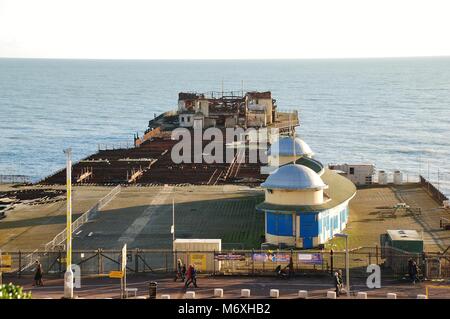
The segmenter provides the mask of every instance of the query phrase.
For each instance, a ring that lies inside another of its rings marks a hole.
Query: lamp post
[[[339,234],[335,234],[335,237],[341,238],[345,238],[346,262],[345,261],[346,267],[346,286],[347,296],[350,297],[350,279],[349,262],[349,258],[348,239],[348,234],[338,233]]]
[[[66,227],[66,271],[64,277],[64,298],[71,299],[73,298],[73,273],[71,268],[72,260],[72,211],[71,188],[72,159],[71,161],[72,148],[69,148],[63,151],[67,155],[66,170],[66,188],[67,204]]]

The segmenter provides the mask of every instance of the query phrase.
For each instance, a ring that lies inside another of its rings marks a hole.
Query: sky
[[[41,58],[139,59],[273,59],[385,57],[434,56],[450,56],[450,1],[446,0],[266,0],[39,0],[0,0],[0,57]]]

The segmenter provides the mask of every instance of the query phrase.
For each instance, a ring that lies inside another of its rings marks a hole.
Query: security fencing
[[[346,270],[346,253],[342,251],[309,250],[301,251],[278,250],[274,251],[250,250],[204,251],[192,252],[165,250],[132,249],[127,251],[127,269],[129,274],[158,273],[162,274],[174,272],[177,259],[181,259],[184,264],[195,264],[200,273],[211,275],[228,275],[273,276],[277,267],[286,268],[292,260],[293,269],[296,275],[330,275],[339,269]],[[430,278],[450,278],[450,265],[448,256],[437,255],[423,256],[396,250],[383,251],[383,257],[378,247],[363,247],[349,252],[350,273],[352,277],[367,277],[367,266],[374,264],[381,265],[384,277],[401,278],[407,276],[408,270],[408,259],[415,258],[425,277]],[[2,252],[11,255],[12,264],[9,273],[20,276],[33,273],[35,269],[32,265],[35,260],[39,260],[46,274],[60,276],[65,272],[65,251],[61,249],[56,251],[14,252]],[[121,250],[74,250],[72,256],[72,263],[79,265],[83,275],[104,275],[120,269]],[[32,267],[22,267],[26,264]]]

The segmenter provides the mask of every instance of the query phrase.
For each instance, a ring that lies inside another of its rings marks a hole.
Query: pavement
[[[251,299],[262,299],[269,298],[270,289],[279,289],[281,299],[293,299],[298,298],[298,290],[308,290],[308,299],[325,299],[328,291],[334,290],[331,277],[326,276],[314,277],[297,277],[293,279],[280,279],[273,277],[236,277],[228,276],[200,277],[198,279],[198,288],[189,288],[188,291],[196,291],[196,299],[207,299],[214,298],[214,288],[222,288],[224,292],[224,299],[231,299],[240,298],[241,289],[251,289]],[[366,292],[369,298],[386,298],[387,293],[396,293],[398,299],[416,299],[418,294],[425,294],[427,285],[439,286],[443,289],[429,288],[429,298],[450,298],[450,283],[446,282],[435,283],[431,282],[423,282],[415,284],[406,281],[392,280],[382,280],[380,289],[369,289],[365,284],[365,278],[353,278],[351,284],[351,296],[342,295],[339,299],[355,298],[358,291]],[[180,281],[174,282],[173,277],[167,274],[163,275],[148,274],[128,276],[127,281],[127,288],[137,288],[137,296],[148,297],[148,284],[153,281],[158,282],[157,299],[163,294],[169,294],[172,299],[184,299],[186,291]],[[79,298],[91,299],[120,298],[120,280],[106,277],[84,277],[81,281],[81,288],[75,289],[74,294]],[[20,278],[14,277],[4,278],[4,282],[12,282],[23,286],[25,291],[31,291],[33,298],[38,299],[50,298],[59,300],[63,295],[63,278],[44,278],[44,287],[32,287],[33,278],[29,276]]]

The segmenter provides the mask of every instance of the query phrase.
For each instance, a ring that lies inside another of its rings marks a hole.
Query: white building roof
[[[390,236],[392,240],[400,240],[404,241],[409,240],[415,241],[419,240],[419,241],[423,239],[421,235],[415,230],[387,230],[388,235]]]
[[[265,188],[278,189],[300,190],[315,189],[322,189],[326,187],[320,176],[311,169],[305,166],[297,164],[289,164],[280,167],[272,173],[269,176],[264,183],[260,185]]]
[[[310,156],[315,155],[311,149],[308,144],[301,139],[297,137],[294,138],[290,137],[280,137],[276,142],[272,144],[268,152],[268,155],[289,156],[295,156],[293,155],[302,156]]]

